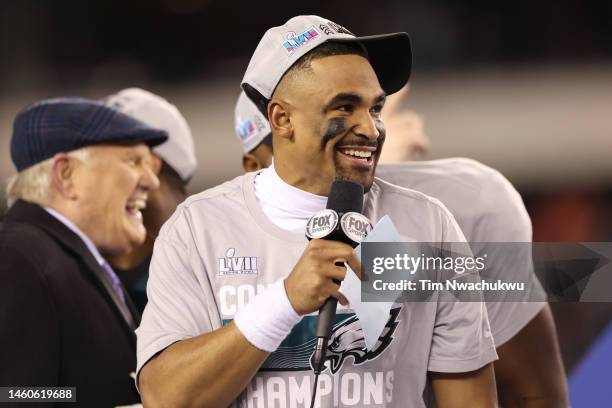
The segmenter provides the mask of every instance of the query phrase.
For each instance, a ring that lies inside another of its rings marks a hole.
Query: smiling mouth
[[[374,159],[377,153],[377,148],[372,146],[348,146],[346,147],[338,147],[336,150],[342,157],[348,160],[352,163],[361,167],[370,167],[373,165]]]
[[[142,221],[142,210],[146,208],[146,198],[132,198],[127,201],[126,207],[126,211],[130,217],[137,219],[138,221]]]

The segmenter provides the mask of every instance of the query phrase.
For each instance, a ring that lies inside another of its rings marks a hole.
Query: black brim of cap
[[[347,39],[337,40],[334,41],[358,42],[363,45],[367,52],[369,61],[377,75],[382,88],[388,94],[393,94],[403,88],[408,82],[412,68],[412,53],[410,39],[407,33],[403,32],[359,37]]]
[[[152,148],[161,144],[167,141],[169,136],[165,130],[158,130],[152,131],[148,130],[142,132],[142,137],[141,141],[147,145]]]

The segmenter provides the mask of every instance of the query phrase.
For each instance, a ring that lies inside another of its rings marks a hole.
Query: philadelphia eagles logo
[[[349,318],[334,326],[332,333],[327,355],[327,365],[332,373],[336,373],[342,366],[346,357],[353,356],[353,365],[359,365],[369,360],[372,360],[379,356],[389,345],[393,339],[393,335],[399,323],[398,318],[401,308],[391,309],[389,318],[376,344],[371,351],[367,351],[363,331],[359,323],[356,314]]]
[[[352,357],[352,364],[359,365],[376,358],[386,350],[393,341],[395,331],[399,323],[398,317],[402,308],[401,306],[391,310],[388,320],[375,346],[369,352],[366,348],[363,330],[356,315],[336,314],[337,322],[333,328],[328,348],[325,371],[328,367],[332,373],[338,372],[348,357]],[[261,367],[261,371],[304,371],[312,369],[313,348],[316,342],[315,330],[317,316],[306,316],[294,329],[277,350],[270,355]]]

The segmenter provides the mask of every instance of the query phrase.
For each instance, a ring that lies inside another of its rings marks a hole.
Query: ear
[[[276,134],[283,138],[291,139],[293,133],[293,127],[291,121],[291,113],[287,106],[281,100],[272,99],[268,105],[268,115],[270,126],[274,134]]]
[[[263,165],[255,155],[251,153],[245,153],[242,158],[242,162],[245,172],[250,172],[259,170],[263,168]]]
[[[76,198],[76,194],[74,191],[74,168],[75,162],[72,160],[64,153],[60,153],[53,156],[52,175],[52,183],[58,193],[65,198],[72,199]]]

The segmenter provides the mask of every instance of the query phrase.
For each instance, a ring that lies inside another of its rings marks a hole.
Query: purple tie
[[[117,294],[124,304],[125,302],[125,295],[122,289],[120,281],[118,277],[111,267],[105,260],[101,265],[104,270],[111,281],[114,289]]]

